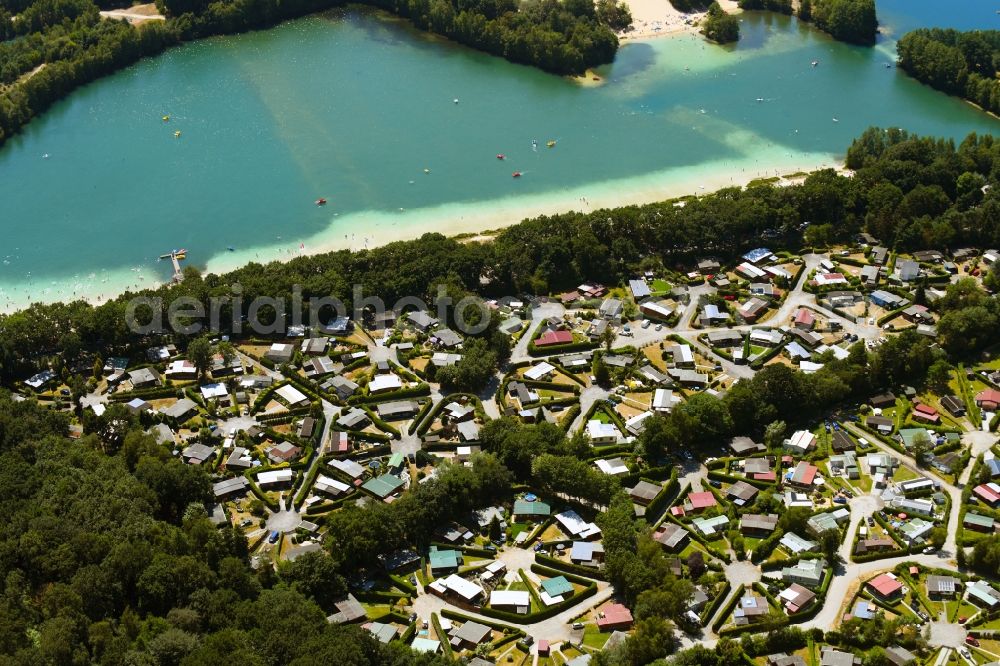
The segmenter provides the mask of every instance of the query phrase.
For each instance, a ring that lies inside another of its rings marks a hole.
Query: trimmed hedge
[[[443,655],[450,660],[454,660],[455,657],[449,641],[442,638],[446,636],[441,628],[437,613],[431,613],[431,623],[439,640],[442,650]],[[448,618],[448,609],[442,609],[442,615]]]
[[[732,614],[740,600],[742,593],[745,589],[745,586],[741,586],[727,603],[722,607],[722,611],[719,613],[718,618],[712,625],[712,630],[717,633],[719,633],[720,628],[724,625],[727,618]]]
[[[603,571],[599,571],[569,562],[565,562],[538,552],[535,555],[535,561],[550,568],[579,575],[586,578],[594,579],[604,581],[608,580],[607,576]]]
[[[719,608],[726,599],[732,587],[728,579],[724,581],[724,585],[721,591],[702,612],[700,618],[702,626],[706,625],[716,613]]]

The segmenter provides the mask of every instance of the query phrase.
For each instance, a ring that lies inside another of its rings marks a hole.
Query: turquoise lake
[[[893,67],[894,36],[920,25],[994,28],[999,24],[995,3],[880,0],[879,13],[887,33],[875,48],[852,47],[832,40],[795,19],[769,14],[743,13],[741,42],[734,48],[713,46],[692,35],[624,45],[614,63],[600,71],[601,85],[585,85],[512,64],[417,33],[398,20],[365,11],[334,12],[294,21],[267,31],[188,44],[77,91],[0,148],[0,200],[5,238],[0,254],[0,308],[83,295],[107,297],[132,285],[148,286],[169,276],[169,268],[155,257],[174,248],[187,247],[191,263],[217,271],[248,260],[266,260],[337,245],[358,247],[435,230],[447,233],[500,226],[534,213],[642,200],[838,162],[851,139],[872,124],[959,139],[971,131],[993,132],[998,122],[966,104],[914,82]]]

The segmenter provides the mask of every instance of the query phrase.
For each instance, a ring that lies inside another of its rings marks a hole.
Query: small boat
[[[429,168],[426,168],[422,171],[426,174],[430,174],[431,172]]]
[[[814,67],[818,66],[819,62],[818,60],[815,60],[811,62],[811,66]]]
[[[839,121],[839,119],[835,117],[831,119],[834,123],[838,123]]]
[[[546,145],[550,148],[555,147],[556,143],[556,140],[549,140]]]
[[[233,246],[229,246],[228,245],[227,250],[231,252],[235,252],[235,248]]]
[[[459,99],[458,98],[454,98],[453,101],[454,104],[458,104],[459,103]]]
[[[516,171],[512,173],[512,177],[514,178],[518,178],[521,177],[522,173],[520,171]]]
[[[496,155],[496,158],[499,160],[504,160],[505,158],[505,154],[500,153]]]
[[[174,137],[176,138],[180,138],[182,134],[181,131],[175,131],[174,133]]]
[[[764,98],[757,97],[756,100],[759,103],[764,101]]]
[[[316,206],[321,206],[326,205],[327,201],[327,199],[321,197],[315,201]]]
[[[168,115],[164,115],[162,118],[163,122],[167,122],[170,120],[170,116]]]

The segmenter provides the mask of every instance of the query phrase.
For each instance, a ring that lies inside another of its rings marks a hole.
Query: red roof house
[[[993,389],[988,389],[980,392],[976,397],[976,405],[991,412],[997,410],[1000,405],[1000,391]]]
[[[694,511],[698,511],[718,505],[713,493],[705,491],[706,492],[701,492],[689,493],[688,498],[688,502],[691,506],[690,510]]]
[[[597,618],[597,626],[602,631],[626,630],[632,627],[633,621],[632,615],[628,608],[620,604],[611,604],[603,609],[602,616]]]
[[[571,332],[559,330],[555,331],[550,330],[535,340],[535,347],[541,347],[572,343],[573,337]]]
[[[1000,485],[993,483],[988,483],[977,486],[973,489],[974,494],[991,506],[993,506],[1000,502]]]
[[[916,420],[935,424],[940,422],[940,416],[937,410],[925,404],[919,403],[914,406],[912,417]]]
[[[869,581],[867,585],[873,593],[883,598],[890,598],[900,593],[903,586],[892,574],[884,573]]]
[[[815,322],[815,317],[807,308],[801,308],[796,312],[793,323],[795,327],[805,329],[811,329]]]

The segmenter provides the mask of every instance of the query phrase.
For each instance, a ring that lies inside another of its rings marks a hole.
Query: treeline
[[[838,40],[861,45],[871,45],[875,44],[878,27],[876,13],[875,0],[800,0],[798,15],[800,19],[813,22],[817,27]]]
[[[165,306],[179,297],[192,297],[207,305],[211,296],[229,296],[231,285],[239,283],[243,291],[243,316],[254,297],[291,297],[294,285],[301,285],[303,297],[334,295],[351,307],[352,285],[363,285],[364,295],[376,295],[390,304],[404,296],[433,297],[437,283],[448,285],[456,302],[464,295],[545,294],[567,290],[587,280],[615,284],[641,270],[684,269],[707,254],[733,258],[757,245],[795,249],[807,241],[822,244],[851,240],[863,230],[902,250],[1000,246],[1000,190],[996,187],[1000,166],[1000,147],[991,136],[970,135],[958,147],[951,141],[913,136],[905,131],[870,129],[851,144],[846,165],[856,171],[852,178],[828,170],[811,173],[802,184],[786,187],[765,184],[725,189],[703,197],[690,198],[682,208],[667,202],[582,213],[576,212],[530,219],[504,230],[490,243],[465,243],[434,234],[365,251],[340,251],[266,264],[253,263],[226,274],[201,276],[190,268],[183,283],[142,291],[142,295],[163,298]],[[64,349],[108,355],[137,355],[155,340],[129,333],[124,314],[134,292],[95,307],[82,302],[37,305],[13,314],[0,316],[0,380],[19,380],[54,362],[70,364],[74,359],[53,354]],[[455,371],[454,385],[475,386],[482,370],[477,365]],[[231,309],[222,308],[223,321],[233,321]],[[275,315],[266,307],[260,312],[263,320]],[[491,328],[482,336],[494,341]],[[491,346],[501,359],[505,351]]]
[[[348,588],[330,559],[321,553],[308,554],[278,568],[249,566],[247,538],[228,526],[219,530],[208,520],[203,503],[212,496],[206,471],[181,463],[130,422],[121,447],[110,453],[97,434],[73,442],[66,438],[68,422],[63,415],[32,402],[14,402],[6,392],[0,393],[0,503],[5,527],[0,536],[0,576],[6,582],[0,592],[0,651],[6,663],[59,664],[276,664],[444,665],[444,658],[414,653],[400,643],[384,645],[360,627],[334,627],[325,620],[333,601]]]
[[[789,15],[793,14],[793,8],[791,0],[738,0],[738,5],[741,9],[748,10],[760,10],[773,11]]]
[[[1000,82],[996,80],[997,66],[1000,61],[1000,31],[993,30],[962,32],[952,29],[918,29],[903,35],[897,46],[900,67],[916,79],[936,89],[968,100],[993,113],[1000,113]]]
[[[0,3],[0,85],[0,114],[0,143],[72,90],[182,41],[263,28],[293,18],[347,4],[342,0],[239,0],[212,2],[201,0],[159,0],[158,7],[169,16],[167,21],[150,21],[135,28],[124,21],[101,20],[98,10],[127,4],[117,0],[5,0]],[[596,5],[588,0],[370,0],[366,3],[410,19],[415,25],[471,47],[558,74],[582,74],[586,69],[613,61],[619,44],[615,32],[632,24],[628,6],[615,0],[599,0]]]

